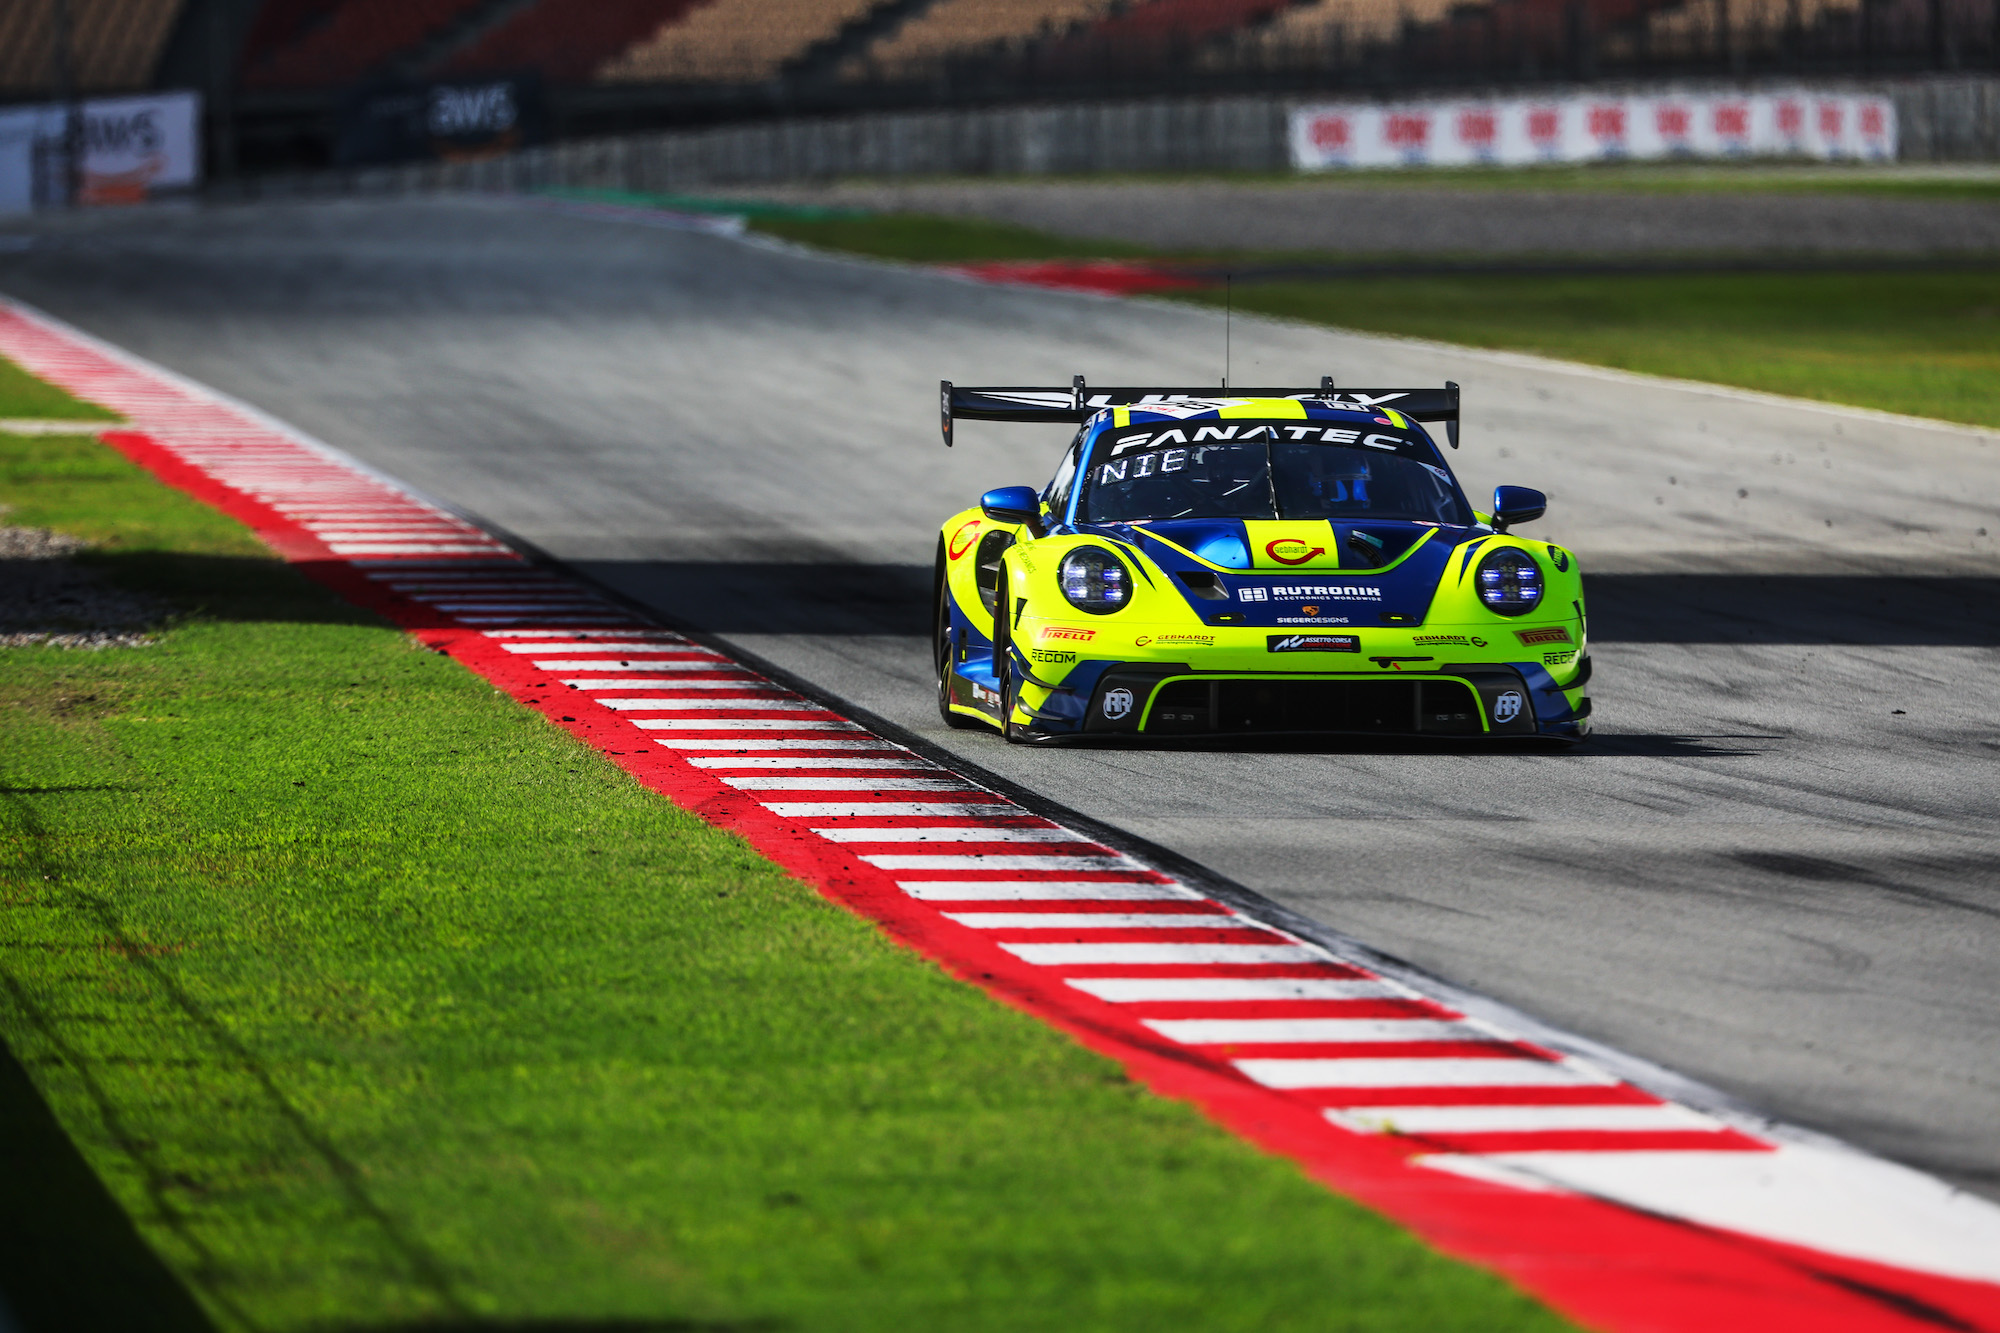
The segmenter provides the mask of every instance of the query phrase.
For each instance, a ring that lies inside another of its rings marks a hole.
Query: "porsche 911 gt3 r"
[[[944,434],[950,445],[954,419],[1080,422],[1048,485],[1000,487],[944,523],[937,542],[934,635],[940,713],[953,727],[992,725],[1013,741],[1318,733],[1581,740],[1589,731],[1591,668],[1580,569],[1565,548],[1516,536],[1511,529],[1543,514],[1545,496],[1527,488],[1499,486],[1489,513],[1474,510],[1422,421],[1442,421],[1457,448],[1458,389],[1288,390],[1089,389],[1079,375],[1071,388],[941,388]]]

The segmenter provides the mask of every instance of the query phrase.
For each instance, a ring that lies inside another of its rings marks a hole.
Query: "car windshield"
[[[1423,459],[1432,447],[1412,433],[1295,421],[1276,422],[1174,423],[1103,433],[1094,452],[1079,513],[1081,521],[1098,523],[1187,518],[1293,519],[1400,519],[1459,525],[1471,523],[1471,514],[1447,471]]]

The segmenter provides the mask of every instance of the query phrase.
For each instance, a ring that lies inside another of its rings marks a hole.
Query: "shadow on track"
[[[1587,577],[1591,639],[1598,643],[1938,646],[2000,646],[2000,578],[1953,576],[1866,576],[1706,574],[1614,574]],[[653,562],[579,561],[578,570],[700,632],[734,634],[924,636],[928,634],[932,571],[927,565]]]

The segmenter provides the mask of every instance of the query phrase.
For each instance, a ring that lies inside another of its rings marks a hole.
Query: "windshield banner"
[[[1291,113],[1291,142],[1294,165],[1305,171],[1352,167],[1506,165],[1613,160],[1771,156],[1888,161],[1897,157],[1897,124],[1893,102],[1887,96],[1795,90],[1749,94],[1668,94],[1633,96],[1576,96],[1388,104],[1354,103],[1301,106]]]

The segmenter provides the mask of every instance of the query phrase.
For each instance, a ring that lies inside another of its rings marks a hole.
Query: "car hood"
[[[1183,519],[1083,527],[1135,546],[1172,577],[1193,611],[1205,617],[1224,610],[1244,616],[1242,624],[1276,626],[1422,624],[1438,585],[1462,543],[1488,535],[1480,530],[1398,521],[1356,522]]]

